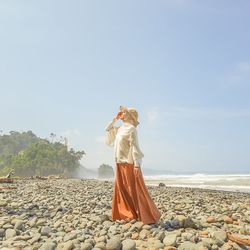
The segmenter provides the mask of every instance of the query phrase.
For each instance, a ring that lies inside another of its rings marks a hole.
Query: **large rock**
[[[107,164],[102,164],[98,169],[98,178],[114,178],[114,171],[112,167],[113,166],[105,165]]]

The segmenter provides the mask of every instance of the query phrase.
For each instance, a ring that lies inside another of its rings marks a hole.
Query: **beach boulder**
[[[98,169],[98,178],[102,179],[109,178],[114,178],[114,171],[112,167],[113,166],[105,165],[107,164],[102,164]]]

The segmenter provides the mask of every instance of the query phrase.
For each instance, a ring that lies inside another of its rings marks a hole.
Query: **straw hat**
[[[138,126],[139,122],[138,121],[138,113],[136,109],[134,108],[129,108],[122,106],[120,106],[120,110],[124,111],[125,110],[127,111],[130,117],[131,121],[132,121],[134,126]]]

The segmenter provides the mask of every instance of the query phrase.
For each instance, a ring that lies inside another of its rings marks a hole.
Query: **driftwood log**
[[[241,245],[248,246],[250,246],[250,237],[246,237],[230,233],[227,233],[228,239]]]
[[[6,176],[2,177],[0,177],[0,183],[13,183],[13,178],[10,177],[14,175],[14,171],[12,169]]]

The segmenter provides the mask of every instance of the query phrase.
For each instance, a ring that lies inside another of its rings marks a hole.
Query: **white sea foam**
[[[208,189],[217,190],[228,191],[241,192],[245,192],[250,193],[250,186],[236,186],[234,185],[230,186],[226,186],[220,185],[222,186],[206,185],[194,185],[176,184],[168,184],[165,186],[170,187],[179,187],[196,188]],[[158,186],[158,184],[147,183],[147,182],[145,183],[149,186]]]
[[[179,187],[202,188],[209,189],[222,190],[235,191],[250,192],[250,174],[218,174],[214,175],[204,174],[197,173],[199,174],[185,175],[164,175],[148,176],[144,176],[144,179],[147,185],[152,185],[157,186],[161,182],[165,184],[166,186]]]
[[[195,174],[183,175],[175,174],[177,175],[171,174],[173,175],[144,175],[145,178],[159,179],[172,178],[178,178],[182,177],[187,178],[222,178],[250,178],[250,174]]]

